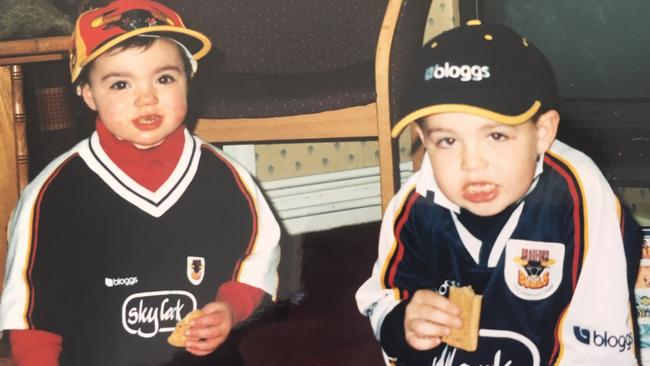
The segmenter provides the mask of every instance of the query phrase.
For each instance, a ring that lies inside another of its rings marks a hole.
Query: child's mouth
[[[476,203],[480,203],[490,201],[496,197],[498,193],[498,189],[496,185],[491,183],[472,183],[467,185],[466,185],[463,191],[463,198],[471,202]]]
[[[145,115],[137,118],[133,120],[133,123],[137,129],[148,131],[149,130],[153,130],[159,127],[162,123],[162,116],[155,114],[148,114],[150,115]]]

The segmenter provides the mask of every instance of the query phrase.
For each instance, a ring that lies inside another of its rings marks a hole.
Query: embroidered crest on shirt
[[[540,300],[548,297],[556,291],[561,282],[563,269],[564,251],[564,245],[557,243],[520,240],[509,240],[506,246],[506,253],[504,274],[506,283],[513,294],[523,299],[530,300]]]
[[[202,281],[204,277],[205,271],[205,260],[203,257],[199,257],[187,256],[187,277],[190,282],[194,285],[199,285]]]

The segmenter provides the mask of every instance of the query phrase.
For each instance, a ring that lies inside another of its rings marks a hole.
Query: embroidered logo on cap
[[[489,66],[481,65],[452,65],[448,62],[445,62],[442,66],[437,64],[426,68],[424,78],[427,81],[434,79],[442,79],[446,78],[459,79],[463,82],[474,81],[479,81],[491,77]]]

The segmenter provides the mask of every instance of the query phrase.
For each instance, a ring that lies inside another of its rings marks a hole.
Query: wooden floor
[[[247,366],[383,366],[379,345],[372,335],[369,323],[357,310],[354,295],[357,289],[369,276],[376,256],[379,227],[377,223],[349,227],[305,235],[303,239],[303,272],[302,281],[305,297],[301,304],[290,304],[276,308],[275,314],[245,333],[239,345]]]

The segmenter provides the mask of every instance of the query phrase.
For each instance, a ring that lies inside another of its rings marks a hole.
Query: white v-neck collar
[[[96,132],[88,139],[88,143],[83,145],[80,150],[80,155],[89,167],[93,171],[115,192],[128,202],[155,217],[160,217],[171,207],[176,203],[194,177],[197,169],[200,156],[200,143],[185,129],[184,134],[184,145],[178,163],[169,177],[154,193],[150,191],[132,179],[110,159],[101,145]]]
[[[493,245],[489,256],[487,266],[492,268],[496,266],[507,243],[518,224],[525,202],[522,201],[511,214],[507,221],[502,228]],[[480,262],[480,251],[482,243],[479,239],[472,235],[468,229],[462,224],[458,218],[456,213],[451,213],[456,229],[463,244],[469,253],[477,264]]]

